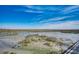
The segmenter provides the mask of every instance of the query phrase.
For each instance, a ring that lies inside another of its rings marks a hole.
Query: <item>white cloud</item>
[[[56,24],[46,23],[48,24],[44,23],[46,24],[33,25],[30,26],[25,24],[0,24],[0,29],[79,29],[79,24],[78,26],[79,22],[79,21],[70,21],[62,23],[58,24]],[[78,23],[78,24],[77,25],[77,23]]]
[[[26,29],[30,28],[30,26],[23,24],[16,24],[8,23],[10,24],[3,23],[5,24],[0,24],[0,29]]]
[[[77,22],[77,21],[71,21],[73,22],[68,22],[57,24],[53,24],[47,23],[49,24],[44,24],[38,27],[38,28],[43,29],[79,29],[79,25],[74,24]],[[79,21],[78,21],[78,22],[79,22]]]
[[[27,8],[31,9],[44,11],[47,10],[51,11],[62,10],[61,8],[57,8],[56,6],[49,6],[45,7],[44,5],[44,7],[42,6],[37,5],[39,6],[29,5],[25,7],[27,7]]]
[[[27,5],[29,6],[25,6],[31,9],[41,10],[41,9],[40,5],[39,7],[31,5]]]
[[[73,6],[71,6],[66,8],[63,10],[61,11],[66,14],[71,13],[79,9],[76,8],[79,8],[79,6],[77,5]]]
[[[79,25],[79,21],[73,21],[69,22],[70,24],[75,25]]]
[[[34,13],[41,13],[45,12],[41,10],[37,10],[29,9],[16,9],[15,11],[19,12],[23,11],[22,12]]]
[[[47,23],[51,21],[51,22],[54,21],[64,20],[65,18],[74,17],[72,16],[65,16],[61,17],[57,17],[46,20],[43,20],[39,22],[42,23]]]
[[[43,11],[39,11],[33,10],[26,10],[23,12],[35,13],[43,13]]]

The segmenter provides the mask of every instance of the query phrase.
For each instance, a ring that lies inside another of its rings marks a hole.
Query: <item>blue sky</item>
[[[0,5],[0,29],[79,29],[79,6],[77,5]]]

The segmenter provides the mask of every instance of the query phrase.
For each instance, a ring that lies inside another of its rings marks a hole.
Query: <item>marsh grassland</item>
[[[37,29],[32,30],[34,29],[22,30],[12,30],[4,29],[0,29],[0,54],[61,54],[63,52],[75,42],[78,40],[79,40],[79,30],[53,30],[39,29],[35,30]]]

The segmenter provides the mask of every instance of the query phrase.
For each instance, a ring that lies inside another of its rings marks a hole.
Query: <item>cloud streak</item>
[[[79,10],[79,6],[77,5],[73,6],[70,6],[66,8],[63,8],[65,9],[61,11],[65,14],[66,14],[74,12],[78,10]]]
[[[33,10],[26,10],[23,12],[34,13],[43,13],[43,11],[39,11]]]
[[[65,16],[61,17],[57,17],[45,20],[38,22],[41,23],[45,23],[43,24],[53,22],[55,22],[53,21],[58,22],[62,20],[65,21],[63,20],[70,17],[74,17],[72,16]]]

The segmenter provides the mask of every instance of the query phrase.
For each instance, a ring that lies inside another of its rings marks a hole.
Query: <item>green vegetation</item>
[[[54,37],[50,37],[36,34],[32,35],[30,35],[26,36],[25,40],[23,40],[18,43],[19,47],[18,48],[28,51],[32,51],[30,52],[37,54],[41,53],[42,54],[47,54],[45,53],[49,54],[53,53],[51,54],[57,53],[55,54],[59,53],[62,53],[64,50],[62,46],[68,44],[66,45],[70,44],[74,44],[73,43],[74,42],[70,41],[71,43],[68,43],[64,42],[64,40],[62,38],[58,39]]]
[[[79,32],[78,28],[77,30],[71,30],[73,29],[67,30],[59,30],[55,29],[57,30],[49,29],[24,29],[26,30],[22,29],[0,29],[0,32],[23,32],[21,31],[30,32],[56,32],[69,33],[79,33]]]
[[[0,32],[0,36],[11,36],[19,34],[16,32]]]
[[[4,51],[3,54],[15,54],[17,53],[10,51],[12,52],[8,51]]]

